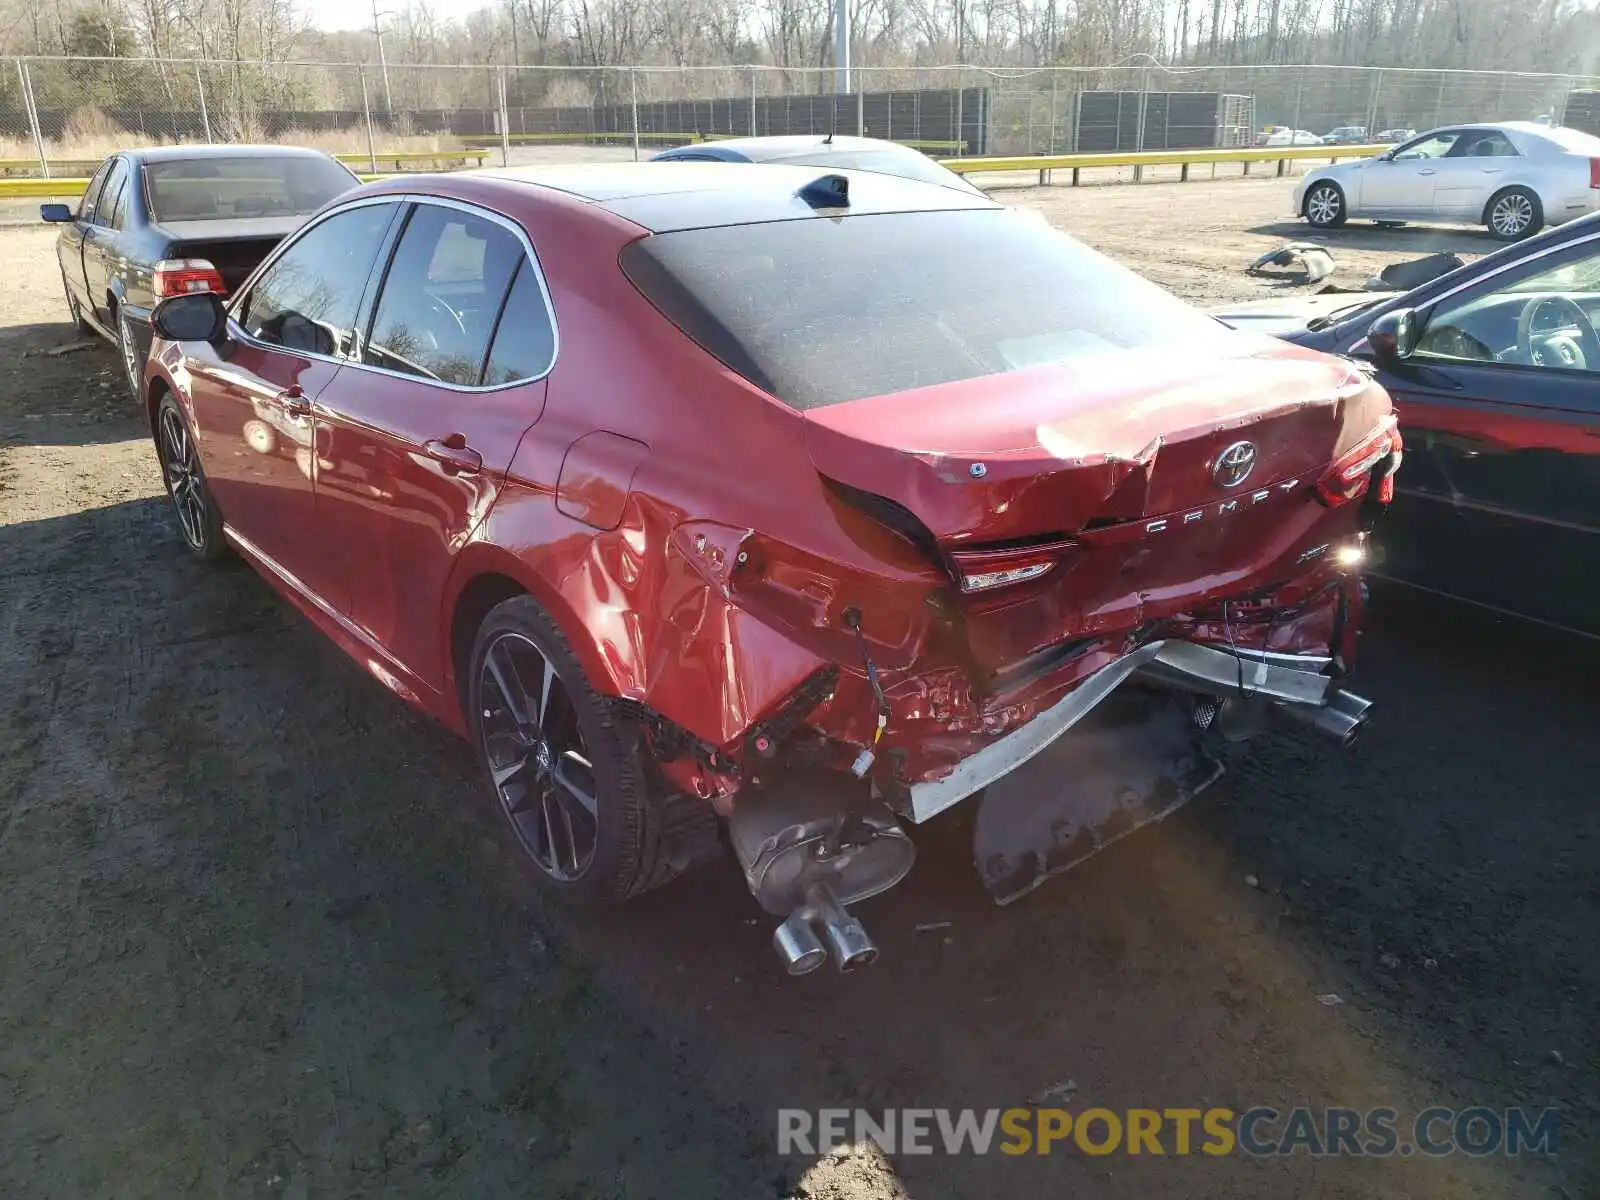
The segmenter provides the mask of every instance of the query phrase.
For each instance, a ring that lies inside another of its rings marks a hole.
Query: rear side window
[[[523,255],[520,239],[500,223],[447,206],[418,204],[401,237],[382,287],[370,336],[362,351],[364,363],[454,385],[476,385],[498,314]]]
[[[331,358],[349,353],[361,297],[394,214],[395,204],[366,205],[334,214],[309,229],[266,270],[245,300],[239,321],[248,334],[264,342]]]
[[[549,370],[554,356],[555,334],[545,296],[536,271],[524,258],[519,268],[495,333],[483,380],[488,387],[541,377]]]
[[[1138,347],[1229,339],[1239,336],[1177,298],[1025,213],[1000,208],[794,220],[663,233],[633,242],[622,252],[622,267],[637,288],[687,335],[733,370],[798,410]]]

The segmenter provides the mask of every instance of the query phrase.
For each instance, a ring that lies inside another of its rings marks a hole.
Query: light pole
[[[836,73],[836,94],[847,94],[851,91],[850,70],[850,0],[836,0],[835,11],[834,50]]]
[[[380,12],[377,0],[373,0],[372,10],[373,26],[382,75],[385,98],[385,110],[389,115],[393,116],[392,96],[380,21],[380,17],[392,15],[388,10]]]

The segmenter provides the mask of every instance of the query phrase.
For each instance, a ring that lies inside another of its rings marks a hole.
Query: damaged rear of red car
[[[964,800],[978,804],[975,855],[987,885],[1002,902],[1176,808],[1218,776],[1215,743],[1246,738],[1277,712],[1350,742],[1367,717],[1367,702],[1343,690],[1362,613],[1360,570],[1371,520],[1389,499],[1402,450],[1387,394],[1348,362],[1228,329],[1031,217],[970,194],[888,177],[784,167],[651,166],[477,173],[363,188],[359,204],[418,190],[516,222],[538,259],[560,341],[549,374],[478,409],[455,396],[440,405],[463,429],[431,435],[482,464],[470,478],[440,467],[469,497],[460,536],[444,540],[441,596],[436,674],[394,652],[377,676],[476,740],[490,785],[548,885],[611,900],[644,890],[716,852],[722,823],[755,898],[780,920],[774,944],[791,972],[871,961],[877,950],[849,905],[895,885],[913,865],[912,828]],[[316,402],[337,410],[341,373]]]
[[[1367,702],[1340,690],[1361,618],[1360,564],[1372,515],[1388,499],[1401,449],[1388,396],[1350,363],[1235,334],[1024,214],[980,206],[909,212],[856,211],[847,196],[792,219],[660,230],[621,251],[623,273],[714,368],[695,375],[693,435],[718,464],[669,534],[673,604],[643,624],[666,634],[668,664],[711,658],[682,692],[669,664],[638,693],[651,712],[693,733],[699,749],[664,764],[674,781],[717,805],[757,899],[785,920],[776,943],[794,971],[823,962],[823,937],[842,966],[871,954],[846,905],[894,884],[912,861],[902,830],[982,792],[975,852],[986,882],[1002,902],[1184,802],[1219,773],[1206,740],[1250,735],[1272,707],[1350,742],[1366,718]],[[670,495],[676,467],[654,454],[633,488]]]

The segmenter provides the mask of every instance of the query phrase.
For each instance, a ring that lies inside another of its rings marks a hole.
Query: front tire
[[[1485,209],[1484,222],[1491,236],[1501,241],[1512,242],[1535,235],[1544,225],[1542,204],[1537,194],[1524,187],[1510,187],[1492,197]]]
[[[588,905],[617,903],[666,882],[676,874],[663,843],[657,811],[650,802],[637,729],[593,691],[580,664],[556,624],[530,596],[508,598],[489,612],[476,634],[463,690],[466,713],[489,795],[532,868],[536,883],[552,894]]]
[[[1321,181],[1309,187],[1304,200],[1304,215],[1311,226],[1319,229],[1336,228],[1345,224],[1348,216],[1344,193],[1338,185],[1328,181]]]
[[[167,493],[173,504],[181,535],[188,550],[202,560],[213,561],[226,557],[229,551],[223,532],[221,515],[206,481],[194,440],[176,399],[169,393],[163,397],[157,411],[155,442]]]

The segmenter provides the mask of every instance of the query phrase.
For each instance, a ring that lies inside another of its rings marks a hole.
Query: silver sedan
[[[1338,227],[1351,217],[1372,219],[1382,224],[1427,221],[1485,225],[1492,236],[1510,242],[1600,209],[1600,139],[1576,130],[1525,122],[1444,127],[1426,132],[1376,157],[1319,168],[1304,175],[1294,193],[1295,212],[1316,228]]]

